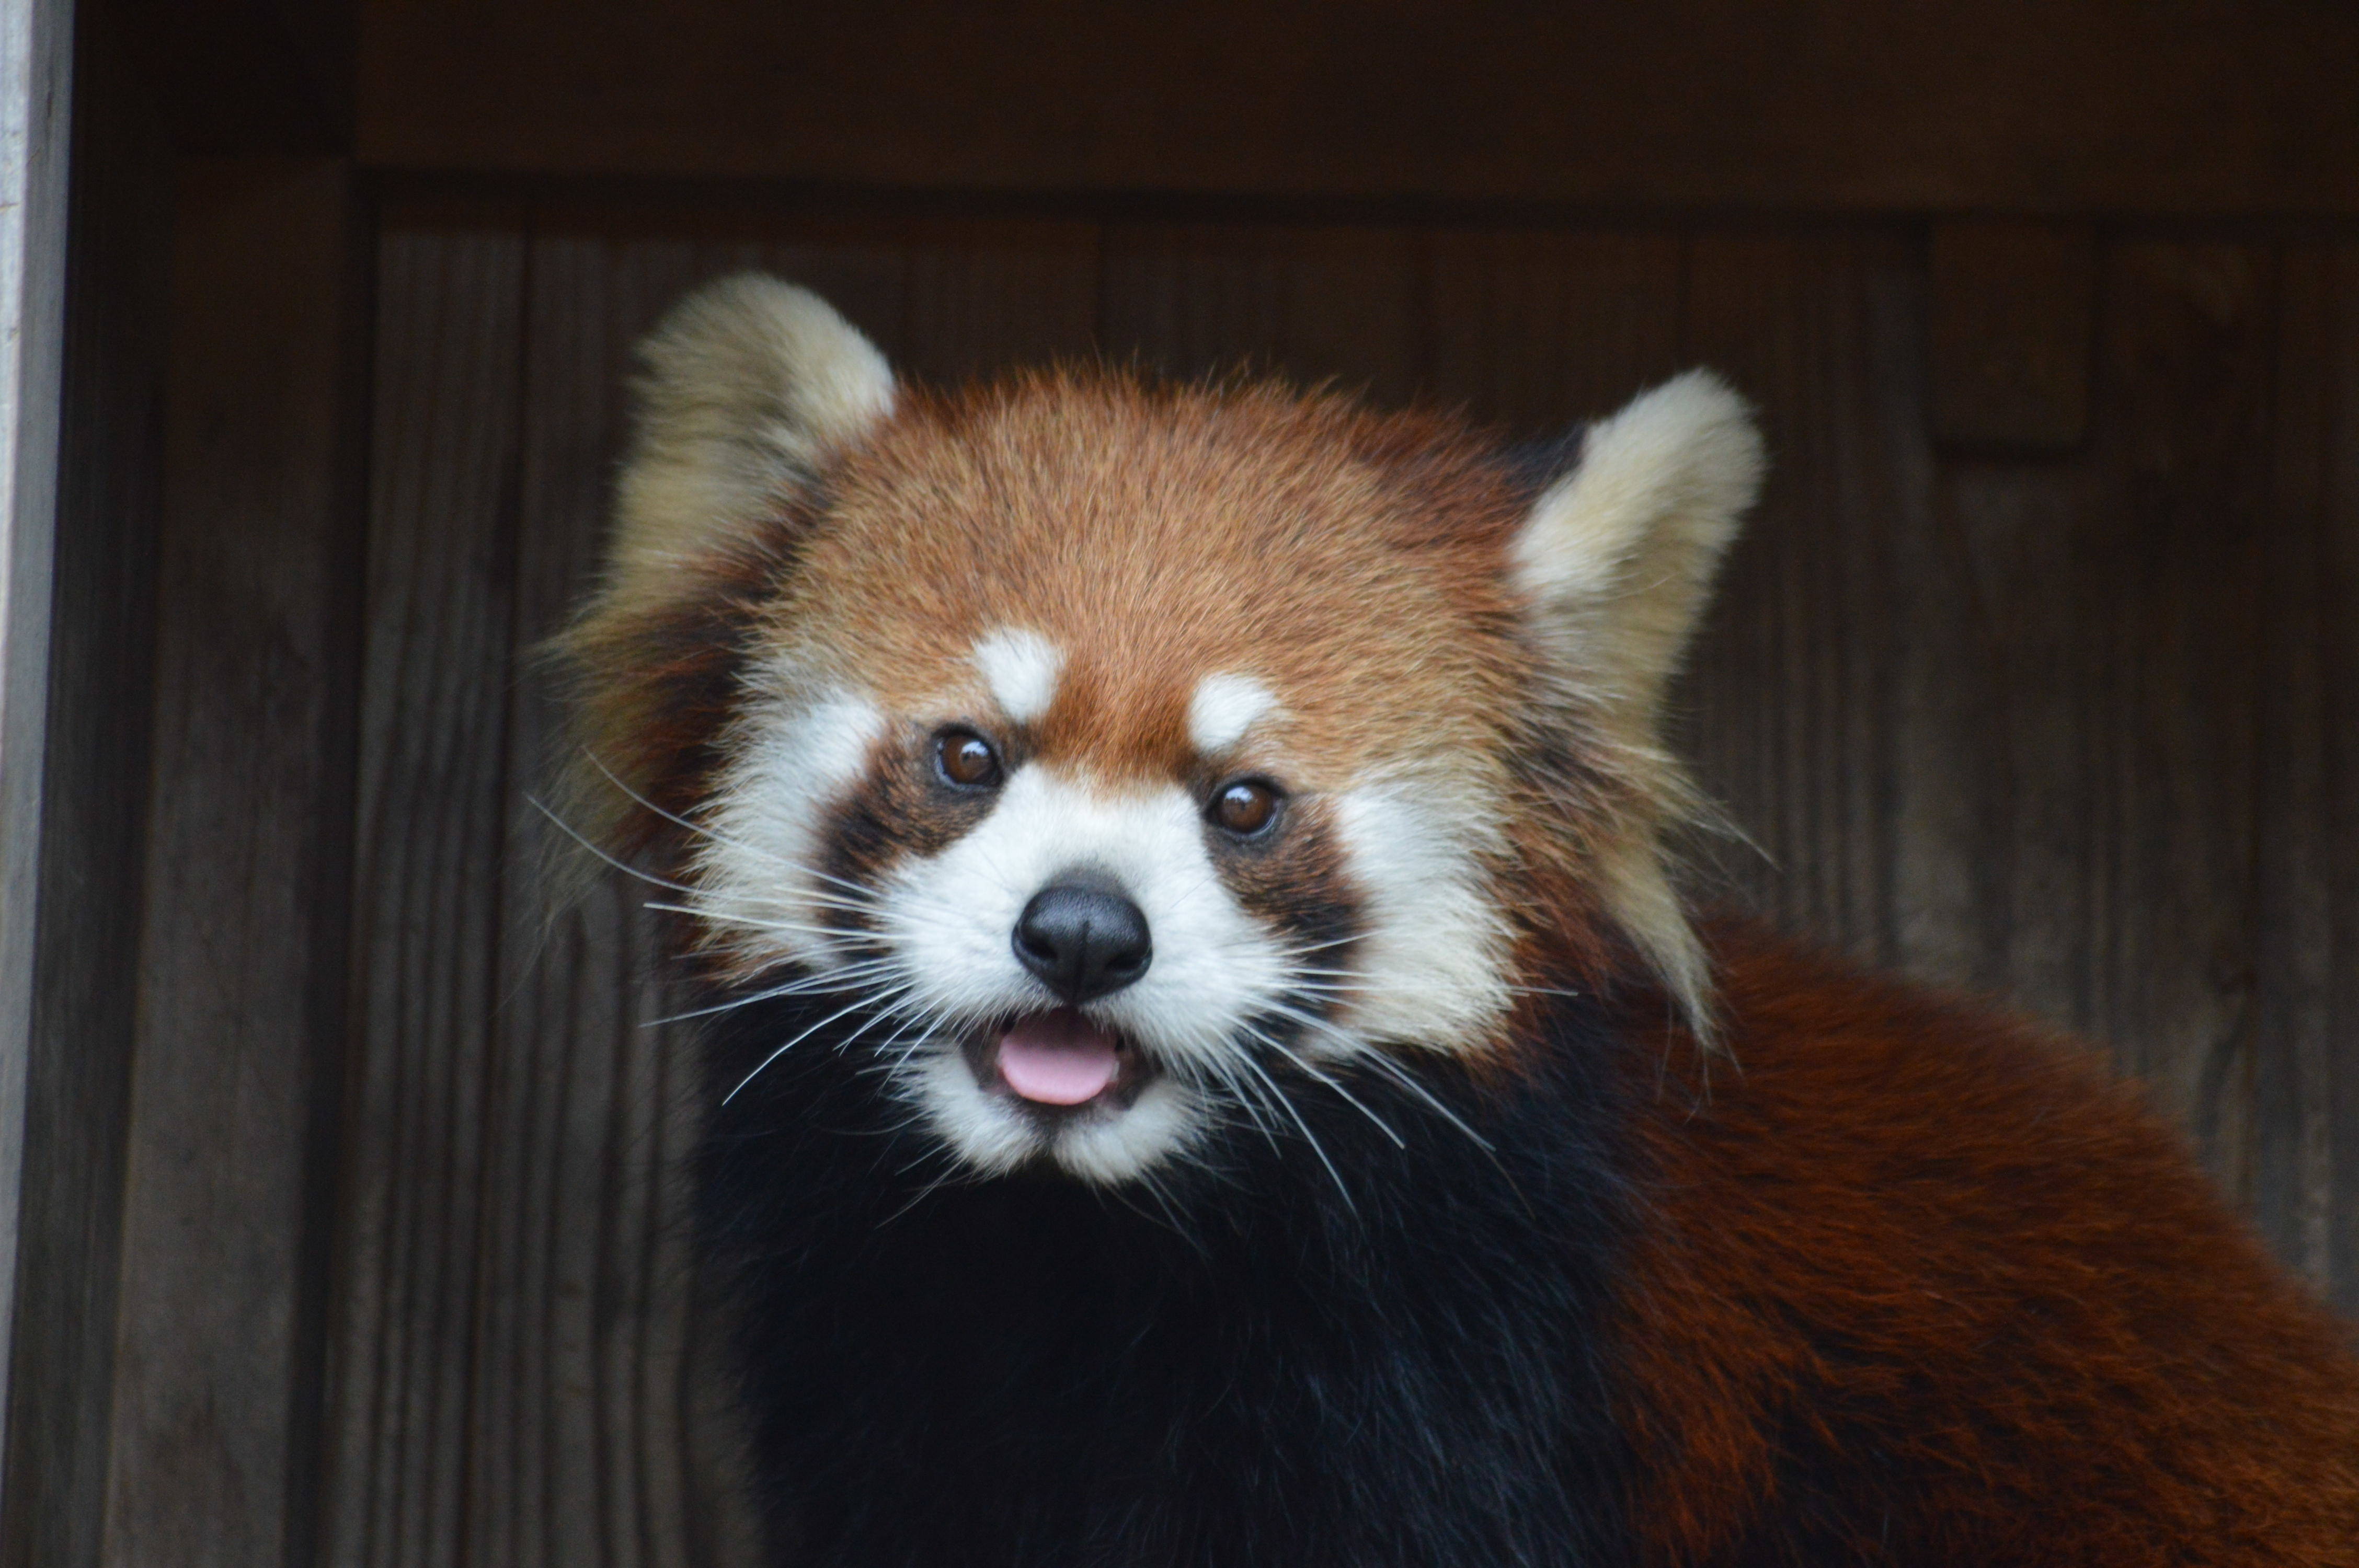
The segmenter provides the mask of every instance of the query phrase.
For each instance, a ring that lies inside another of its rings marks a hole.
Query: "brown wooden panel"
[[[1903,626],[1893,589],[1895,539],[1924,534],[1928,456],[1916,399],[1921,276],[1908,246],[1897,236],[1870,231],[1818,237],[1706,235],[1693,246],[1684,350],[1690,359],[1719,368],[1759,405],[1772,470],[1760,508],[1733,553],[1685,690],[1701,777],[1758,852],[1736,849],[1723,857],[1738,890],[1765,913],[1877,960],[1897,959],[1892,838],[1900,788],[1894,729]]]
[[[92,1568],[100,1549],[105,1486],[125,1142],[133,1039],[154,668],[155,571],[162,470],[161,409],[169,277],[172,174],[164,134],[128,61],[117,19],[99,3],[74,7],[63,344],[35,325],[35,352],[62,351],[58,383],[26,387],[24,398],[54,397],[55,422],[27,417],[26,435],[55,430],[55,542],[50,574],[44,720],[37,727],[10,713],[8,741],[38,736],[39,750],[6,758],[12,832],[23,827],[17,810],[38,802],[38,883],[11,864],[9,920],[31,920],[32,967],[26,1036],[0,1042],[0,1053],[24,1046],[22,1119],[21,1170],[16,1245],[0,1559],[9,1568]],[[31,112],[55,135],[54,103]],[[63,38],[36,37],[42,51],[62,50]],[[50,78],[38,90],[67,96],[65,82]],[[60,25],[60,10],[44,9],[40,26]]]
[[[532,803],[561,743],[561,714],[530,663],[532,644],[558,628],[595,565],[632,345],[665,308],[699,281],[767,260],[756,247],[554,238],[533,244],[527,305],[517,568],[518,684],[510,736],[499,1010],[493,1022],[489,1155],[485,1174],[467,1562],[517,1565],[684,1565],[712,1499],[691,1499],[684,1417],[690,1307],[682,1176],[698,1108],[693,1040],[685,1029],[651,1027],[666,1010],[642,884],[613,873],[567,899],[570,842]]]
[[[13,13],[15,44],[0,69],[0,118],[7,146],[0,155],[0,180],[16,199],[0,207],[0,251],[11,259],[12,272],[0,289],[0,760],[38,757],[45,751],[58,539],[61,373],[66,321],[72,7],[64,0],[37,0]],[[5,1455],[6,1420],[19,1409],[11,1380],[20,1276],[24,1224],[41,1220],[22,1207],[34,1021],[42,836],[43,769],[8,762],[0,765],[0,1455]],[[34,1537],[33,1508],[6,1489],[16,1470],[0,1466],[0,1514],[23,1518],[22,1536]],[[29,1419],[54,1419],[36,1404]]]
[[[2260,735],[2258,856],[2260,925],[2256,1028],[2255,1208],[2278,1252],[2303,1269],[2347,1312],[2359,1315],[2359,247],[2302,244],[2285,256],[2277,340],[2277,494],[2268,533]]]
[[[897,367],[922,378],[948,383],[985,375],[1016,364],[1039,364],[1058,357],[1086,357],[1093,351],[1098,307],[1100,233],[1093,223],[1008,221],[976,224],[908,225],[876,236],[900,252],[906,267],[897,321],[879,329],[880,342]],[[814,247],[796,245],[788,255]]]
[[[1958,460],[1943,467],[1931,577],[1943,586],[1910,614],[1912,627],[1948,622],[1950,654],[1917,689],[1916,710],[1948,712],[1947,775],[1961,803],[1945,836],[1906,827],[1899,849],[1928,864],[1917,885],[1953,890],[1952,973],[2112,1044],[2124,1065],[2153,1079],[2163,1105],[2195,1130],[2231,1192],[2246,1195],[2256,1144],[2252,1125],[2253,874],[2259,536],[2267,493],[2263,419],[2270,351],[2267,253],[2241,247],[2136,243],[2104,256],[2106,325],[2099,348],[2092,449],[2072,460]]]
[[[1426,233],[1380,226],[777,219],[717,239],[549,209],[456,229],[398,217],[384,244],[355,972],[362,1015],[352,1096],[329,1547],[337,1563],[668,1565],[743,1561],[743,1520],[725,1507],[731,1436],[702,1400],[678,1213],[692,1077],[670,1030],[636,889],[619,877],[560,907],[539,864],[559,839],[532,808],[555,718],[526,655],[587,579],[619,437],[628,343],[682,289],[756,265],[818,287],[914,374],[949,379],[1103,345],[1187,374],[1243,358],[1401,397],[1419,388],[1533,430],[1603,409],[1680,362],[1715,363],[1763,406],[1776,472],[1683,695],[1706,779],[1777,863],[1732,850],[1727,880],[1780,920],[1926,974],[1984,985],[2113,1039],[2201,1130],[2230,1179],[2251,1168],[2273,1229],[2321,1269],[2349,1269],[2354,1164],[2333,1140],[2359,1121],[2349,1054],[2349,940],[2352,745],[2354,438],[2354,262],[2324,249],[2278,319],[2266,251],[2178,242],[2108,252],[2092,444],[2071,460],[1935,459],[1924,415],[1924,254],[1906,232]],[[2253,780],[2263,560],[2323,597],[2273,634],[2322,652],[2310,687],[2288,676],[2265,735],[2286,783],[2265,798]],[[2269,353],[2295,336],[2343,344],[2280,397],[2307,435],[2263,440]],[[2293,935],[2256,947],[2255,812],[2290,823],[2269,917]],[[2312,476],[2299,542],[2257,546],[2271,463]],[[2285,1025],[2250,1004],[2287,963]],[[2293,1112],[2255,1111],[2253,1076]]]
[[[349,168],[338,163],[254,160],[184,166],[179,178],[158,644],[155,790],[149,825],[104,1561],[267,1568],[308,1533],[318,1374],[316,1184],[334,1168],[312,1146],[341,1048],[359,549],[358,290]]]
[[[214,155],[348,156],[352,146],[358,6],[353,0],[115,0],[139,49],[142,71],[164,102],[174,140],[183,151]]]
[[[339,1294],[332,1346],[325,1552],[337,1564],[445,1565],[462,1561],[484,1152],[487,1050],[496,998],[514,569],[525,246],[518,232],[408,231],[396,224],[381,243],[353,943],[356,1019],[348,1081]]]
[[[2095,757],[2089,811],[2088,1027],[2114,1043],[2121,1061],[2153,1082],[2164,1105],[2192,1126],[2221,1179],[2240,1197],[2247,1192],[2255,920],[2253,870],[2261,551],[2270,480],[2267,419],[2273,330],[2268,253],[2243,246],[2160,243],[2118,244],[2106,259],[2094,465],[2102,489],[2078,527],[2094,569],[2078,589],[2089,636],[2073,678],[2089,712],[2084,741]]]
[[[1287,375],[1306,385],[1329,381],[1389,404],[1407,400],[1419,379],[1422,347],[1418,259],[1409,233],[1399,229],[1264,224],[1116,224],[1106,232],[1102,324],[1104,349],[1109,358],[1173,376],[1192,377],[1245,369]]]
[[[2096,278],[2094,238],[2086,226],[1984,220],[1936,223],[1930,248],[1930,373],[1931,416],[1937,439],[1960,446],[2057,451],[2077,447],[2086,436]]]
[[[1912,686],[1922,768],[1900,851],[1917,861],[1910,951],[1940,976],[2005,995],[2025,1009],[2073,1028],[2093,1027],[2087,979],[2094,773],[2103,762],[2086,673],[2093,622],[2111,612],[2116,600],[2104,587],[2106,556],[2085,521],[2105,498],[2089,462],[1952,460],[1938,476],[1936,533],[1916,557],[1919,589],[1911,600],[1924,655]]]
[[[2232,1192],[2244,1193],[2252,1152],[2253,819],[2258,586],[2269,292],[2267,254],[2245,247],[2151,243],[2110,253],[2094,447],[2073,464],[1952,462],[1937,474],[1913,413],[1918,281],[1900,247],[1842,237],[1699,240],[1691,274],[1688,347],[1762,400],[1774,471],[1753,535],[1739,546],[1691,687],[1703,774],[1768,862],[1736,858],[1736,885],[1775,918],[1927,975],[1985,987],[2105,1040],[2195,1131]]]
[[[368,162],[410,168],[741,177],[1009,190],[1161,190],[1827,209],[2235,211],[2359,211],[2359,14],[2309,0],[2188,0],[2161,19],[2139,0],[1946,0],[1908,5],[1681,0],[1644,6],[1212,2],[1148,8],[1048,0],[982,8],[937,3],[828,6],[746,5],[736,0],[374,0],[364,10],[359,146]]]
[[[1679,369],[1685,243],[1675,232],[1479,231],[1444,230],[1431,234],[1427,326],[1431,350],[1427,391],[1440,400],[1525,436],[1544,435],[1604,414]]]

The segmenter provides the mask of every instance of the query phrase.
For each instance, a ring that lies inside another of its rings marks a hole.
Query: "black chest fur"
[[[1568,1009],[1534,1072],[1480,1089],[1443,1064],[1420,1067],[1421,1081],[1467,1128],[1371,1073],[1351,1082],[1367,1114],[1308,1079],[1288,1085],[1303,1121],[1265,1134],[1239,1117],[1196,1162],[1115,1192],[1047,1173],[977,1181],[956,1174],[904,1106],[882,1092],[873,1058],[819,1030],[713,1113],[700,1164],[700,1230],[706,1259],[738,1322],[738,1363],[766,1512],[796,1564],[896,1565],[1589,1564],[1625,1563],[1625,1469],[1595,1321],[1627,1206],[1609,1131],[1615,1120],[1601,1031]],[[723,1013],[712,1034],[716,1080],[727,1085],[832,1004],[756,1004]]]

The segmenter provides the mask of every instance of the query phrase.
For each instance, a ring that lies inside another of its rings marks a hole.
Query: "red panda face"
[[[1505,468],[1346,410],[1255,394],[1145,393],[1123,383],[1053,379],[959,404],[918,403],[842,463],[781,595],[763,614],[691,881],[713,938],[749,974],[789,964],[842,975],[873,997],[891,1081],[972,1163],[999,1170],[1041,1155],[1099,1180],[1132,1175],[1269,1095],[1253,1077],[1272,1054],[1304,1070],[1383,1046],[1473,1049],[1504,1016],[1510,925],[1499,889],[1514,695],[1526,682],[1501,551],[1528,499]]]
[[[1651,558],[1645,526],[1603,527],[1574,503],[1603,476],[1605,512],[1665,513],[1647,482],[1589,454],[1571,481],[1540,482],[1447,420],[1369,413],[1274,388],[1149,390],[1116,376],[1040,376],[954,400],[908,395],[825,307],[784,286],[739,282],[691,304],[651,349],[650,406],[625,486],[614,577],[570,642],[588,675],[589,746],[618,759],[629,787],[685,807],[687,903],[702,947],[751,994],[823,996],[839,1037],[967,1169],[986,1173],[1044,1162],[1096,1183],[1128,1181],[1229,1130],[1284,1117],[1288,1085],[1408,1071],[1419,1054],[1498,1051],[1536,923],[1568,918],[1534,889],[1568,865],[1640,951],[1675,965],[1682,949],[1650,899],[1662,885],[1652,841],[1669,777],[1648,773],[1655,671],[1584,656],[1575,616],[1629,610],[1700,569]],[[694,745],[649,750],[620,726],[674,735],[648,638],[730,584],[733,685]],[[705,759],[691,790],[665,782],[690,749]],[[1726,394],[1704,388],[1711,417],[1743,423]],[[1592,821],[1538,821],[1578,796]]]

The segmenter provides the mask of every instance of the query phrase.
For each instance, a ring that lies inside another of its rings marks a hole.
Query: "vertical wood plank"
[[[1920,274],[1898,237],[1868,231],[1818,236],[1707,235],[1697,240],[1690,265],[1685,346],[1690,359],[1719,368],[1760,406],[1772,474],[1748,534],[1734,548],[1685,689],[1701,779],[1758,851],[1728,856],[1732,887],[1775,919],[1881,961],[1897,957],[1892,842],[1899,806],[1894,704],[1904,628],[1894,595],[1896,538],[1923,535],[1930,460],[1915,403]]]
[[[1423,376],[1422,290],[1418,250],[1408,232],[1392,228],[1237,224],[1115,224],[1106,233],[1101,329],[1106,356],[1182,379],[1247,368],[1311,385],[1331,380],[1385,405],[1399,405],[1414,395]]]
[[[911,224],[887,231],[886,236],[903,254],[905,272],[897,320],[881,332],[883,347],[897,365],[918,376],[940,383],[961,382],[1016,365],[1089,356],[1095,347],[1101,237],[1096,224],[1002,221],[962,224]]]
[[[1431,345],[1430,395],[1526,438],[1549,434],[1610,413],[1633,395],[1679,370],[1685,245],[1671,232],[1537,233],[1520,231],[1444,230],[1430,236],[1430,286],[1426,330]]]
[[[2087,430],[2096,271],[2094,237],[2084,225],[2023,221],[1957,220],[1934,223],[1930,248],[1930,410],[1936,439],[1950,444],[2032,451],[2070,449],[2082,441]]]
[[[2258,970],[2256,994],[2254,1209],[2270,1240],[2345,1312],[2359,1315],[2359,837],[2352,804],[2359,799],[2359,246],[2292,245],[2284,258],[2276,336],[2276,492],[2267,541],[2258,773]]]
[[[2092,779],[2088,1022],[2194,1131],[2232,1195],[2248,1194],[2256,912],[2254,866],[2261,547],[2270,479],[2267,418],[2272,327],[2270,258],[2256,246],[2137,242],[2114,246],[2106,259],[2093,460],[2103,493],[2080,524],[2100,553],[2082,590],[2089,640],[2077,675],[2091,703],[2089,744],[2101,762]]]
[[[332,1170],[311,1146],[340,1048],[359,547],[358,287],[349,169],[334,162],[256,159],[184,166],[178,201],[158,656],[158,717],[127,1173],[104,1561],[119,1564],[265,1565],[285,1562],[314,1483],[317,1317],[311,1184]]]
[[[743,249],[667,242],[624,243],[557,236],[534,243],[527,307],[517,569],[518,680],[512,717],[500,1007],[492,1025],[495,1062],[481,1272],[470,1563],[513,1564],[684,1565],[690,1534],[681,1396],[689,1312],[682,1162],[696,1113],[691,1042],[684,1030],[648,1027],[663,1012],[658,957],[640,906],[647,890],[615,873],[566,902],[552,876],[570,846],[529,800],[561,741],[562,717],[530,662],[532,645],[559,627],[595,566],[633,343],[664,308],[698,282],[758,259]]]
[[[2331,891],[2335,954],[2323,1033],[2332,1080],[2321,1159],[2330,1263],[2327,1275],[2333,1298],[2345,1313],[2359,1318],[2359,812],[2350,807],[2359,797],[2359,244],[2344,243],[2335,250],[2334,418],[2326,449],[2333,455],[2332,506],[2324,514],[2327,598],[2321,617],[2330,637],[2322,652],[2326,671],[2324,784],[2330,857],[2325,867]]]
[[[484,1153],[484,1094],[497,961],[512,606],[524,246],[514,227],[469,233],[395,225],[381,242],[353,923],[355,1033],[349,1086],[340,1299],[333,1346],[326,1561],[337,1564],[432,1568],[462,1562]]]
[[[81,8],[73,36],[72,145],[61,370],[57,385],[56,515],[41,751],[5,759],[13,773],[38,770],[38,784],[25,787],[40,809],[38,891],[8,914],[33,919],[18,1235],[0,1557],[7,1568],[90,1568],[101,1549],[120,1227],[152,710],[156,547],[161,491],[162,405],[171,216],[170,153],[115,20],[95,6]]]
[[[0,1516],[29,1516],[32,1508],[14,1496],[6,1453],[23,1227],[23,1196],[41,840],[41,792],[57,539],[60,383],[65,317],[72,5],[67,0],[21,0],[0,10]]]
[[[2088,963],[2093,773],[2102,760],[2092,749],[2093,698],[2084,675],[2091,618],[2108,613],[2101,549],[2084,520],[2104,499],[2088,461],[1968,460],[1945,462],[1935,500],[1940,525],[1919,567],[1920,588],[1910,599],[1925,632],[1911,693],[1918,715],[1919,802],[1901,832],[1900,853],[1913,863],[1904,950],[1935,975],[2006,997],[2027,1011],[2074,1029],[2091,1027]]]

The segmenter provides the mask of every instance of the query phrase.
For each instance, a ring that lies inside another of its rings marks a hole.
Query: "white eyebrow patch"
[[[1064,659],[1062,651],[1044,637],[1029,630],[1011,628],[995,631],[977,642],[972,654],[1005,716],[1015,722],[1032,722],[1043,717],[1049,708]]]
[[[1250,676],[1223,673],[1207,676],[1198,684],[1190,704],[1189,725],[1191,742],[1200,754],[1216,754],[1236,745],[1256,722],[1277,708],[1276,697],[1263,683]]]

